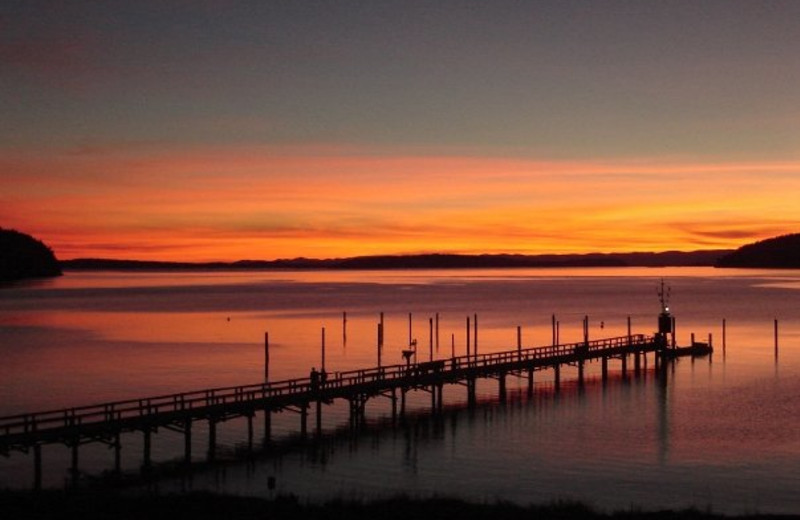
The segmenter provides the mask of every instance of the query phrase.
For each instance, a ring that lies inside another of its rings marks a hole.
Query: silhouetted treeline
[[[723,257],[717,263],[718,267],[780,268],[800,268],[800,234],[789,234],[761,241],[746,245]]]
[[[523,255],[495,254],[475,255],[441,254],[364,256],[332,259],[314,259],[302,258],[271,260],[243,260],[229,263],[221,262],[197,263],[98,259],[78,259],[61,262],[63,268],[82,270],[155,270],[178,269],[373,269],[448,269],[475,268],[539,268],[562,267],[613,267],[636,266],[656,267],[669,266],[712,266],[730,250],[707,250],[709,251],[646,253],[628,253],[568,255]]]
[[[50,248],[40,241],[26,234],[17,231],[0,228],[0,281],[10,281],[31,278],[49,277],[58,276],[62,274],[58,261]]]

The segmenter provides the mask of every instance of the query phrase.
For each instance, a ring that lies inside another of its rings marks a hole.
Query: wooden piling
[[[342,323],[343,335],[343,344],[345,344],[346,346],[347,340],[347,312],[343,311]]]
[[[321,436],[322,432],[322,401],[317,399],[316,404],[316,436]]]
[[[433,361],[433,356],[434,336],[434,329],[433,318],[429,318],[429,361]]]
[[[774,356],[776,360],[778,358],[779,346],[779,324],[778,319],[774,319]]]
[[[151,464],[151,431],[149,427],[145,426],[143,430],[144,437],[143,454],[143,468],[145,472],[149,471]]]
[[[187,419],[184,428],[184,462],[187,466],[191,464],[192,450],[192,423],[191,419]]]
[[[253,424],[253,414],[249,412],[246,416],[247,420],[247,425],[248,447],[248,452],[252,452],[253,448],[254,431]]]
[[[708,345],[711,349],[711,351],[708,356],[709,362],[710,363],[712,363],[713,359],[713,334],[709,332],[708,337]]]
[[[521,330],[521,326],[517,326],[517,341],[518,359],[522,360],[521,359],[522,355],[521,351],[522,349]]]
[[[477,359],[478,353],[478,317],[477,313],[475,314],[474,315],[474,350],[473,348],[474,355]]]
[[[264,437],[263,441],[265,446],[269,445],[271,441],[271,410],[268,408],[264,408]]]
[[[321,334],[321,372],[325,372],[325,360],[326,354],[325,350],[326,348],[325,335],[326,337],[325,331],[325,327],[322,327]]]
[[[79,460],[79,441],[76,439],[71,446],[71,464],[70,471],[72,480],[74,484],[77,480],[79,475],[79,468],[78,464]]]
[[[264,378],[265,382],[269,382],[269,363],[270,359],[269,354],[269,333],[265,331],[264,338]]]
[[[534,380],[534,370],[531,366],[528,370],[528,381],[527,392],[528,396],[532,396],[533,392]]]
[[[116,430],[114,437],[114,442],[113,446],[114,450],[114,474],[118,476],[121,474],[121,448],[122,448],[120,436],[120,432]]]
[[[555,346],[557,345],[557,333],[556,331],[557,327],[557,323],[555,314],[554,313],[551,317],[552,323],[552,345]]]
[[[438,353],[440,345],[440,329],[439,324],[440,320],[439,318],[439,314],[438,311],[435,315],[435,344],[437,353]]]
[[[42,462],[41,445],[37,443],[33,446],[34,458],[34,478],[33,487],[35,491],[40,491],[42,487]]]
[[[468,358],[471,356],[470,338],[471,332],[470,318],[468,315],[466,318],[466,354]]]
[[[455,334],[453,333],[451,333],[451,357],[454,358],[455,358]]]
[[[583,321],[584,343],[588,345],[589,339],[589,319],[588,315],[585,315]]]
[[[209,462],[215,461],[216,451],[216,430],[217,422],[214,417],[210,417],[208,423],[209,421],[209,430],[208,447],[207,458]]]
[[[412,313],[408,313],[408,345],[410,346],[412,343]]]
[[[723,318],[722,323],[722,341],[723,357],[725,356],[726,352],[726,319]]]
[[[378,323],[377,326],[377,364],[379,368],[382,366],[382,347],[383,327],[382,323]]]
[[[629,315],[627,318],[627,332],[628,342],[630,345],[631,341],[632,333],[631,318]]]

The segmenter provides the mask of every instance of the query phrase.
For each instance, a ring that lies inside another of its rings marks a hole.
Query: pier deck
[[[216,423],[235,417],[246,417],[248,421],[248,442],[252,445],[252,420],[257,412],[264,411],[267,442],[269,436],[270,412],[292,409],[300,414],[300,434],[306,436],[308,409],[316,403],[317,429],[321,428],[322,405],[341,398],[350,401],[350,423],[357,424],[364,416],[366,403],[371,397],[384,396],[391,398],[393,415],[404,412],[406,392],[423,388],[431,393],[431,409],[434,413],[442,407],[442,387],[448,383],[466,386],[469,403],[475,401],[475,380],[482,378],[498,379],[500,400],[505,398],[505,377],[510,374],[528,376],[528,392],[532,391],[535,371],[553,369],[555,384],[559,384],[561,365],[577,366],[581,382],[585,362],[601,360],[603,378],[607,377],[608,359],[621,359],[623,374],[627,369],[627,357],[634,356],[636,372],[640,367],[640,356],[646,361],[646,353],[656,353],[656,363],[669,356],[664,337],[638,334],[626,336],[566,344],[509,350],[501,352],[461,356],[436,360],[378,367],[327,374],[312,373],[311,377],[230,387],[209,389],[56,410],[0,417],[0,454],[8,455],[13,451],[34,452],[34,487],[41,485],[41,445],[60,443],[72,448],[74,470],[77,474],[78,446],[99,441],[115,448],[115,470],[120,471],[120,434],[134,432],[144,433],[143,470],[150,466],[150,436],[160,427],[185,434],[185,456],[187,463],[191,460],[192,422],[204,420],[209,422],[209,458],[213,460]]]

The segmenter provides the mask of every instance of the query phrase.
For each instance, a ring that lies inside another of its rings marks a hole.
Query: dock
[[[184,436],[184,461],[189,466],[192,456],[192,425],[198,421],[208,421],[208,460],[213,462],[216,450],[216,425],[232,418],[247,418],[247,446],[252,448],[254,440],[253,422],[258,414],[263,416],[266,446],[270,441],[271,414],[280,411],[294,411],[299,416],[298,433],[305,438],[309,431],[309,415],[315,416],[315,433],[320,434],[324,406],[339,400],[348,400],[350,425],[355,428],[364,422],[369,401],[378,397],[391,400],[392,418],[402,417],[406,410],[406,393],[420,390],[430,394],[430,413],[434,414],[442,410],[444,385],[464,387],[469,405],[476,402],[476,381],[480,379],[496,379],[499,400],[506,400],[506,381],[509,376],[527,380],[527,393],[533,394],[535,372],[551,370],[556,389],[560,383],[562,366],[577,367],[579,385],[583,380],[585,363],[600,362],[603,381],[607,380],[609,361],[620,362],[623,378],[627,375],[631,357],[635,374],[646,367],[650,354],[658,368],[678,356],[708,355],[712,350],[711,345],[694,343],[689,347],[671,347],[665,334],[653,335],[636,334],[590,341],[526,348],[519,344],[516,349],[493,353],[473,354],[422,362],[408,356],[405,364],[375,367],[329,374],[313,371],[309,377],[231,387],[216,388],[55,410],[0,417],[0,455],[8,456],[13,452],[32,453],[34,469],[33,488],[40,489],[42,480],[42,445],[61,444],[71,450],[71,472],[78,476],[79,447],[89,443],[103,443],[113,450],[113,467],[116,474],[121,471],[121,436],[126,433],[143,435],[142,472],[147,473],[151,467],[152,436],[161,429],[179,432]]]

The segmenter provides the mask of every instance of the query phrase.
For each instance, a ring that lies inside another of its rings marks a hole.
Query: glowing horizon
[[[0,182],[5,191],[16,185],[16,197],[6,201],[3,212],[28,216],[24,229],[50,244],[59,258],[96,257],[118,259],[190,261],[232,261],[244,259],[327,258],[383,254],[460,253],[568,254],[736,248],[749,241],[794,231],[800,218],[793,194],[800,192],[800,163],[688,162],[647,160],[593,161],[544,161],[522,158],[370,154],[319,146],[292,150],[267,146],[208,149],[63,151],[44,158],[35,153],[3,153],[2,169],[15,173]],[[20,190],[20,179],[39,178]],[[114,175],[100,183],[108,171]]]

